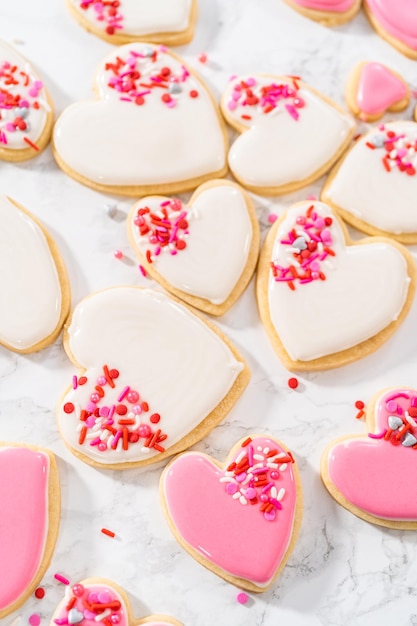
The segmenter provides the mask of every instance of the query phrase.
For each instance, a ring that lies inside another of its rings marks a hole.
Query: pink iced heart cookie
[[[381,117],[387,112],[398,112],[406,109],[410,101],[410,91],[402,76],[382,64],[374,62],[360,62],[353,70],[349,77],[346,89],[346,100],[349,107],[355,115],[364,121],[369,122],[375,121]]]
[[[364,8],[368,18],[378,34],[399,50],[400,52],[413,59],[417,59],[417,14],[415,0],[364,0]]]
[[[0,194],[0,266],[8,270],[0,272],[0,288],[3,303],[0,309],[0,344],[11,350],[20,353],[35,352],[47,346],[57,338],[68,315],[70,306],[70,287],[65,267],[57,246],[43,225],[29,212],[10,198]]]
[[[260,315],[273,346],[286,368],[296,370],[317,370],[333,368],[363,357],[375,350],[392,335],[407,315],[415,294],[416,270],[413,258],[404,247],[389,239],[371,238],[352,243],[343,224],[325,203],[313,201],[294,204],[272,227],[262,250],[258,268],[257,293]]]
[[[142,199],[132,209],[128,223],[128,234],[133,247],[138,255],[143,269],[166,289],[193,306],[213,315],[223,315],[238,298],[246,287],[254,272],[259,252],[259,225],[251,199],[238,185],[224,180],[215,180],[200,186],[186,205],[179,200],[153,196]]]
[[[149,193],[174,193],[194,188],[206,180],[226,174],[227,168],[226,161],[227,137],[223,122],[212,96],[196,74],[163,46],[136,43],[124,46],[109,54],[99,68],[97,78],[97,100],[79,102],[65,109],[56,123],[54,131],[54,152],[57,162],[64,171],[80,182],[100,191],[137,197]]]
[[[301,14],[326,26],[336,26],[344,23],[350,20],[356,15],[360,8],[361,4],[361,0],[285,0],[286,3]]]
[[[47,570],[52,557],[58,534],[60,513],[60,494],[58,472],[53,454],[46,450],[26,445],[2,443],[0,447],[0,500],[1,504],[0,527],[0,619],[19,608],[31,595]]]
[[[417,456],[417,391],[409,388],[396,388],[386,390],[375,397],[366,411],[366,423],[368,431],[368,437],[352,435],[338,440],[329,445],[323,455],[321,471],[325,486],[337,502],[364,520],[383,526],[401,529],[417,529],[417,487],[414,479]]]
[[[300,81],[298,77],[257,75],[232,78],[222,98],[221,108],[226,121],[241,134],[232,145],[229,152],[229,166],[236,179],[244,186],[254,192],[265,195],[284,194],[300,188],[314,181],[328,171],[348,146],[354,134],[354,123],[346,112],[330,100]]]
[[[102,578],[89,578],[67,587],[64,598],[58,606],[50,622],[50,626],[76,626],[97,626],[97,624],[124,626],[140,626],[144,624],[148,626],[183,626],[177,620],[165,615],[152,615],[142,618],[133,617],[129,600],[125,591],[113,582]]]
[[[59,428],[66,444],[75,455],[95,467],[117,469],[123,469],[155,463],[185,449],[201,439],[223,419],[248,384],[250,373],[240,354],[223,334],[184,305],[159,292],[146,289],[122,287],[98,292],[80,302],[73,313],[64,338],[64,346],[71,359],[82,371],[73,378],[71,388],[66,392],[58,407]]]
[[[360,230],[373,235],[389,236],[402,243],[409,244],[417,243],[417,123],[410,121],[397,121],[373,128],[365,135],[359,138],[352,148],[331,173],[322,192],[322,199],[328,203],[347,221]]]
[[[105,0],[67,0],[67,5],[72,15],[84,28],[110,43],[117,45],[138,41],[146,41],[171,45],[184,45],[192,39],[197,15],[197,0],[143,0],[118,0],[109,2]]]
[[[255,435],[239,442],[232,450],[225,464],[221,465],[205,454],[193,452],[180,455],[169,464],[162,475],[160,485],[165,514],[172,531],[179,542],[196,560],[229,582],[251,591],[262,592],[271,586],[288,559],[300,527],[302,514],[301,491],[297,468],[293,465],[294,459],[278,440],[261,435]],[[262,542],[254,541],[254,537],[262,537]],[[200,495],[196,507],[196,493]]]
[[[54,115],[52,102],[44,86],[43,82],[29,62],[14,49],[0,40],[0,160],[16,162],[26,160],[37,156],[48,144],[52,129]]]

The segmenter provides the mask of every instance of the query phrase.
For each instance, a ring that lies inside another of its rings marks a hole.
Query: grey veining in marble
[[[45,626],[64,590],[52,577],[58,570],[73,581],[91,575],[111,577],[129,592],[137,617],[156,611],[172,614],[188,626],[277,626],[380,626],[417,624],[417,534],[374,527],[354,517],[335,503],[320,483],[319,466],[321,451],[332,438],[351,432],[364,433],[364,425],[355,420],[354,401],[368,401],[375,392],[390,385],[417,385],[417,303],[398,333],[374,355],[340,370],[300,376],[301,386],[296,392],[287,389],[288,374],[274,354],[258,318],[252,282],[243,297],[218,323],[245,354],[253,373],[249,388],[224,422],[196,447],[222,460],[237,439],[255,430],[275,434],[292,449],[299,464],[304,490],[305,511],[300,537],[287,566],[272,590],[242,606],[235,599],[238,591],[201,567],[176,544],[168,529],[159,506],[158,484],[161,468],[144,471],[100,472],[80,463],[66,450],[58,434],[55,419],[55,405],[74,372],[59,342],[41,353],[23,357],[0,349],[0,438],[49,446],[57,455],[62,487],[62,524],[56,552],[44,582],[46,597],[40,601],[33,598],[18,612],[23,626],[32,612],[39,612]],[[178,51],[201,73],[218,97],[231,74],[254,71],[296,74],[342,104],[345,80],[351,67],[360,60],[376,60],[392,66],[416,87],[415,63],[402,56],[375,34],[361,13],[352,23],[330,30],[303,18],[279,0],[200,0],[200,17],[193,43]],[[108,217],[105,204],[113,200],[124,214],[132,202],[103,196],[74,182],[58,169],[49,149],[36,160],[16,165],[0,163],[0,188],[41,218],[56,238],[70,273],[74,304],[93,290],[120,284],[146,284],[133,263],[116,261],[112,254],[117,247],[132,259],[123,221]],[[90,96],[95,68],[111,46],[83,31],[66,13],[64,0],[14,0],[0,5],[0,37],[13,43],[39,67],[45,77],[58,112],[73,101]],[[267,231],[269,211],[279,212],[289,203],[319,192],[320,183],[281,199],[254,199],[263,230]],[[99,533],[103,525],[118,533],[115,541]],[[196,60],[201,50],[209,54],[206,66]],[[2,620],[8,626],[15,615]]]

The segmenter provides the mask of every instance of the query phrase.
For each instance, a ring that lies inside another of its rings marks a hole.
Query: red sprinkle
[[[299,381],[294,377],[293,377],[288,380],[288,386],[292,389],[296,389],[299,385]]]
[[[43,599],[45,595],[45,591],[44,588],[40,587],[36,589],[34,594],[37,599]]]
[[[112,538],[116,537],[115,536],[115,533],[112,531],[102,527],[101,532],[104,534]]]
[[[365,405],[363,401],[359,400],[358,399],[355,403],[355,407],[359,410],[360,410],[364,409]]]
[[[65,404],[63,408],[65,413],[70,414],[74,412],[75,408],[73,403],[69,402]]]

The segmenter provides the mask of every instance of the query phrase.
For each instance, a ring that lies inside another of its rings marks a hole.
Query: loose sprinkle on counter
[[[120,250],[115,250],[114,255],[114,257],[118,260],[124,259],[123,258],[123,252]]]
[[[54,576],[55,579],[59,582],[65,585],[69,585],[70,583],[70,582],[67,578],[62,575],[58,573],[55,573]]]
[[[227,103],[227,107],[230,111],[234,111],[241,107],[247,111],[240,110],[240,115],[243,120],[248,120],[252,119],[250,112],[253,107],[257,111],[263,114],[270,114],[276,110],[284,110],[296,121],[299,119],[300,111],[305,105],[305,101],[299,96],[299,77],[293,76],[288,76],[288,83],[272,83],[265,85],[259,84],[255,78],[251,77],[235,83],[233,87],[233,91]]]
[[[121,0],[81,0],[79,3],[80,8],[87,12],[92,7],[96,20],[102,24],[106,33],[109,35],[114,35],[117,30],[123,30],[123,16],[120,10]]]
[[[28,624],[29,622],[30,626],[39,626],[41,622],[41,618],[39,614],[31,614],[28,619]]]
[[[45,592],[44,588],[40,587],[35,590],[34,594],[37,599],[43,599],[44,597],[46,592]]]
[[[272,224],[278,219],[278,215],[274,213],[270,213],[268,217],[268,222]]]
[[[288,381],[288,387],[292,389],[297,389],[299,385],[299,382],[297,378],[293,377],[291,377]]]
[[[112,538],[114,538],[116,536],[114,532],[105,528],[102,528],[101,531],[104,534]]]
[[[274,261],[269,264],[275,281],[286,283],[291,290],[295,290],[296,283],[303,285],[318,280],[324,281],[326,277],[321,268],[321,263],[329,257],[337,255],[331,247],[333,240],[330,228],[333,222],[331,217],[321,217],[312,204],[307,210],[304,216],[300,215],[296,219],[296,224],[280,242],[288,251],[289,263],[285,267]]]
[[[208,58],[206,53],[203,52],[198,55],[198,61],[203,64],[205,64],[207,62]]]
[[[266,520],[270,522],[276,520],[277,512],[282,509],[282,501],[287,491],[283,488],[277,488],[276,483],[282,472],[286,471],[289,463],[294,463],[294,458],[290,452],[278,453],[278,449],[261,448],[260,446],[254,447],[252,439],[248,438],[241,446],[241,451],[234,461],[230,463],[220,480],[225,486],[225,492],[242,505],[258,505],[261,512]]]
[[[388,173],[395,169],[413,177],[416,173],[417,165],[417,138],[411,140],[404,132],[398,135],[393,131],[387,129],[383,123],[379,128],[380,134],[375,134],[365,144],[368,148],[373,150],[378,149],[385,151],[381,159],[384,168]]]
[[[248,603],[249,597],[245,592],[240,592],[239,594],[238,592],[237,599],[236,597],[238,603],[244,605]]]

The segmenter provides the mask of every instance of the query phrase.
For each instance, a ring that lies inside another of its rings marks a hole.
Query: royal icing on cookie
[[[39,225],[5,196],[0,195],[0,266],[4,269],[0,274],[0,285],[3,301],[0,311],[0,343],[16,350],[29,350],[53,334],[60,322],[62,303],[61,287],[56,264],[45,234]]]
[[[417,123],[409,121],[400,121],[378,126],[358,140],[327,183],[323,192],[323,199],[327,200],[349,215],[383,231],[395,234],[417,233]]]
[[[42,80],[38,77],[29,63],[24,59],[12,48],[0,40],[0,159],[3,149],[17,151],[31,149],[34,157],[40,148],[35,144],[44,132],[51,109],[47,97]]]
[[[326,12],[343,13],[350,10],[355,4],[356,0],[292,0],[295,4],[303,8],[313,9],[317,11]]]
[[[356,103],[359,111],[366,116],[379,116],[396,104],[407,99],[408,91],[407,87],[403,80],[388,68],[380,63],[371,62],[362,64],[356,90]]]
[[[205,299],[214,304],[221,304],[228,298],[246,267],[253,238],[253,230],[246,199],[241,190],[236,185],[220,183],[217,187],[214,182],[197,194],[187,207],[178,199],[155,197],[145,198],[138,203],[132,213],[129,228],[135,247],[142,256],[170,285],[188,294]]]
[[[222,108],[227,121],[242,133],[233,144],[229,153],[229,165],[236,178],[248,187],[260,190],[270,188],[277,192],[298,188],[319,176],[327,170],[348,144],[353,131],[353,123],[347,114],[300,82],[298,77],[279,77],[258,75],[254,77],[239,77],[232,80],[223,96]]]
[[[182,626],[179,622],[169,617],[156,615],[141,619],[132,619],[127,598],[122,590],[112,582],[101,579],[87,579],[66,587],[65,596],[57,608],[51,622],[51,626],[65,626],[69,625],[92,626],[99,624],[106,626],[125,626],[145,624],[149,626]]]
[[[328,206],[320,202],[306,202],[292,206],[278,225],[270,261],[267,297],[270,321],[286,352],[293,361],[309,361],[350,348],[376,335],[399,316],[406,302],[410,281],[404,256],[397,248],[385,242],[364,245],[346,246],[343,231]]]
[[[129,44],[110,54],[99,69],[97,80],[99,100],[76,103],[65,110],[56,123],[54,138],[56,155],[60,165],[75,177],[88,184],[103,187],[116,186],[127,193],[126,188],[153,187],[157,189],[189,187],[192,180],[203,180],[225,170],[225,135],[214,102],[203,84],[185,66],[181,60],[173,56],[164,47],[145,44]]]
[[[235,356],[227,344],[204,323],[186,308],[158,292],[136,288],[115,288],[94,294],[81,302],[75,310],[68,331],[67,348],[78,364],[86,370],[84,374],[73,378],[73,387],[65,396],[59,408],[58,418],[60,429],[65,441],[74,452],[103,465],[110,465],[134,462],[158,461],[161,454],[191,434],[225,398],[234,385],[244,366]]]
[[[104,31],[108,35],[118,35],[123,34],[140,36],[161,33],[175,33],[183,31],[189,26],[192,0],[151,0],[113,0],[109,1],[101,0],[70,0],[73,6],[83,19],[87,19],[92,26]]]
[[[0,447],[0,500],[1,504],[0,527],[0,617],[7,613],[7,609],[16,603],[24,594],[36,578],[44,556],[49,524],[48,519],[48,498],[49,458],[46,453],[23,447]]]
[[[414,0],[365,0],[365,5],[372,19],[387,34],[417,53],[417,15],[416,6]]]
[[[415,464],[417,457],[417,391],[409,388],[400,388],[386,391],[378,398],[371,420],[368,437],[357,437],[347,438],[331,446],[327,453],[326,465],[331,483],[349,504],[372,516],[385,520],[417,522],[417,487],[413,479]]]
[[[179,541],[196,556],[220,569],[216,573],[229,575],[236,579],[250,582],[260,590],[268,586],[288,557],[287,553],[293,534],[297,496],[297,488],[293,466],[294,458],[279,442],[270,438],[258,436],[244,440],[236,448],[223,470],[207,456],[196,452],[184,453],[169,464],[161,479],[161,488],[168,518]],[[195,494],[200,494],[197,507],[195,503]],[[262,537],[262,542],[254,541],[254,537]]]

